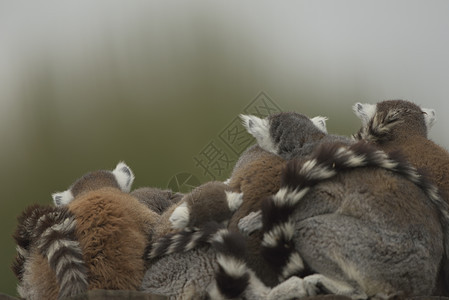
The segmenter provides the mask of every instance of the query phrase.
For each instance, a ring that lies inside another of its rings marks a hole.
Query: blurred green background
[[[15,279],[9,268],[15,254],[14,243],[11,237],[16,224],[16,218],[27,205],[34,203],[50,204],[52,192],[64,190],[77,178],[88,171],[113,168],[122,159],[132,168],[136,176],[134,187],[145,186],[165,187],[175,174],[186,173],[203,182],[212,179],[197,163],[207,146],[213,144],[231,161],[239,156],[222,141],[223,134],[236,117],[261,97],[282,110],[301,112],[310,116],[321,115],[328,116],[328,132],[349,135],[358,129],[359,122],[350,109],[354,102],[372,102],[395,98],[409,99],[425,107],[436,108],[439,119],[430,137],[447,148],[449,143],[446,133],[449,86],[448,74],[449,66],[449,1],[302,1],[277,3],[258,1],[241,3],[230,1],[80,1],[72,2],[54,1],[26,2],[9,0],[0,2],[0,167],[1,208],[0,213],[0,292],[15,294]],[[214,177],[226,180],[233,165],[229,163]]]

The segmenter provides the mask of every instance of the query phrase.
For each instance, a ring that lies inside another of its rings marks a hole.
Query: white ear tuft
[[[326,120],[327,122],[328,118],[326,117],[321,116],[317,116],[311,119],[311,120],[316,127],[321,131],[326,134],[327,134]]]
[[[188,225],[190,217],[190,212],[186,202],[182,202],[173,212],[170,216],[169,219],[172,225],[172,228],[177,229],[182,229],[186,227]]]
[[[277,154],[276,148],[271,138],[270,133],[270,125],[268,119],[262,119],[252,115],[240,115],[240,117],[244,126],[251,135],[256,138],[258,145],[265,150],[273,153]]]
[[[363,126],[367,125],[367,124],[374,116],[378,107],[374,104],[367,104],[357,103],[352,106],[354,112],[361,121]]]
[[[74,197],[70,189],[63,192],[53,193],[52,195],[53,201],[56,206],[61,206],[69,204],[74,198]]]
[[[436,114],[434,109],[421,108],[424,114],[424,117],[427,129],[429,131],[435,122],[436,120]]]
[[[121,190],[126,193],[130,192],[132,184],[135,178],[133,173],[131,169],[123,162],[119,162],[116,167],[112,172],[116,179],[118,184],[119,184]]]

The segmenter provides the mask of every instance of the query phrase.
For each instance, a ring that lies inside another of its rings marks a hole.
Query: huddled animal
[[[134,179],[134,174],[126,164],[120,162],[113,171],[101,170],[88,173],[77,180],[65,191],[52,194],[55,206],[30,206],[18,219],[19,223],[15,235],[18,253],[13,266],[14,271],[19,280],[18,292],[21,296],[28,299],[54,299],[79,294],[91,289],[140,289],[146,266],[143,255],[149,243],[165,235],[178,231],[173,222],[180,219],[192,226],[212,219],[225,221],[229,214],[240,205],[241,194],[229,192],[229,187],[221,182],[211,182],[203,185],[184,195],[161,189],[145,187],[129,193]],[[196,214],[179,214],[189,206],[194,206]],[[220,208],[220,214],[212,208]],[[46,273],[50,276],[40,276]]]
[[[14,235],[17,245],[17,254],[12,269],[19,282],[17,288],[20,297],[27,299],[55,299],[83,293],[88,289],[88,268],[84,261],[81,247],[75,235],[76,220],[74,215],[65,207],[56,207],[37,205],[27,207],[18,219],[18,225]]]
[[[167,296],[171,299],[245,299],[252,300],[261,299],[280,300],[294,299],[308,295],[305,291],[307,289],[311,295],[316,293],[315,287],[297,277],[293,277],[272,288],[266,286],[246,263],[246,245],[244,237],[240,233],[232,232],[215,222],[208,222],[200,228],[187,228],[177,233],[164,236],[149,247],[147,254],[147,258],[151,263],[143,281],[142,290],[146,292]]]
[[[32,207],[26,210],[20,218],[15,237],[18,244],[18,254],[14,269],[19,278],[18,290],[21,297],[28,299],[56,299],[81,293],[91,289],[139,289],[144,273],[144,264],[143,255],[147,244],[148,236],[152,235],[159,215],[148,208],[129,193],[134,177],[130,168],[123,163],[119,163],[113,171],[97,171],[89,173],[80,178],[66,191],[52,195],[56,207]]]
[[[284,173],[282,188],[272,197],[265,200],[262,211],[263,253],[282,279],[308,270],[317,273],[304,278],[325,287],[328,292],[346,295],[355,298],[364,298],[382,294],[387,295],[402,292],[412,295],[431,295],[435,288],[437,275],[445,251],[443,230],[448,222],[448,212],[440,209],[444,204],[435,188],[411,166],[400,159],[396,160],[375,148],[355,145],[348,139],[321,134],[311,120],[302,115],[294,113],[281,113],[262,120],[253,116],[247,116],[247,130],[255,136],[260,146],[265,146],[267,150],[289,159],[293,158]],[[293,137],[284,142],[283,137]]]
[[[441,264],[447,254],[445,231],[449,225],[449,210],[434,186],[399,155],[394,152],[388,154],[364,143],[356,143],[344,137],[328,135],[323,117],[310,118],[296,113],[282,113],[263,119],[252,116],[241,116],[246,128],[256,139],[258,144],[249,148],[239,159],[227,184],[216,182],[204,184],[186,195],[152,188],[143,188],[130,192],[134,176],[130,168],[121,162],[113,171],[97,171],[83,176],[64,192],[53,194],[55,207],[30,206],[21,216],[15,236],[18,246],[18,253],[13,268],[19,280],[19,292],[22,297],[32,299],[64,297],[81,293],[93,288],[114,289],[138,289],[179,299],[229,299],[291,299],[323,292],[350,296],[355,299],[391,295],[403,292],[410,295],[430,295],[434,292]],[[360,129],[359,136],[380,127],[383,138],[398,123],[391,117],[378,119],[370,130]],[[371,116],[381,113],[381,109],[371,109],[361,111]],[[240,235],[239,230],[247,232],[247,238]],[[430,126],[434,120],[430,118],[425,123]],[[384,121],[387,131],[378,125]]]
[[[435,110],[431,109],[421,108],[417,105],[411,102],[403,100],[390,100],[380,102],[376,104],[367,104],[357,103],[353,106],[353,110],[362,122],[362,126],[359,130],[353,137],[357,140],[365,141],[370,143],[389,153],[396,151],[400,151],[410,163],[418,169],[423,170],[428,176],[437,186],[443,199],[449,204],[449,155],[448,151],[428,138],[428,133],[430,129],[435,122],[436,118]],[[443,274],[441,285],[442,292],[449,297],[449,252],[447,252],[445,266],[442,270],[447,278],[443,279]],[[449,245],[449,241],[445,242]]]

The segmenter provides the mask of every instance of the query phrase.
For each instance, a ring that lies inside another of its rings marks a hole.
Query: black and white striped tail
[[[382,151],[364,142],[359,142],[350,146],[338,144],[320,146],[312,157],[304,162],[293,160],[288,163],[284,171],[280,190],[273,196],[266,198],[262,205],[263,238],[261,251],[264,257],[282,280],[294,274],[301,274],[304,270],[304,264],[293,243],[294,226],[292,216],[296,207],[312,186],[322,181],[332,178],[341,171],[362,167],[379,167],[397,173],[419,186],[441,213],[447,231],[449,227],[449,208],[447,204],[440,196],[436,187],[432,184],[410,164],[401,158],[399,153],[389,155]],[[448,241],[445,242],[449,246]]]
[[[76,221],[74,217],[66,207],[45,207],[39,206],[30,211],[24,212],[29,215],[24,218],[22,224],[18,226],[17,234],[18,249],[19,257],[27,258],[21,252],[26,254],[31,244],[36,246],[40,253],[47,258],[50,266],[54,271],[60,287],[59,298],[63,298],[74,295],[86,292],[88,288],[87,270],[80,245],[75,234]]]
[[[18,223],[13,237],[16,243],[17,254],[15,259],[11,267],[20,284],[23,277],[24,268],[24,264],[26,260],[29,256],[30,247],[33,242],[33,232],[36,225],[37,220],[44,214],[53,210],[53,208],[49,206],[32,205],[27,207],[17,219]]]
[[[181,231],[180,232],[166,235],[157,240],[148,246],[145,252],[144,257],[146,261],[150,261],[161,256],[177,253],[189,251],[201,245],[209,244],[212,237],[217,231],[223,228],[223,226],[215,222],[209,222],[200,228],[195,227],[193,228],[188,227]]]
[[[246,246],[245,238],[239,233],[230,232],[221,225],[215,222],[208,222],[201,228],[187,228],[178,233],[167,235],[161,238],[147,248],[145,258],[148,261],[161,256],[188,251],[202,245],[211,245],[216,252],[216,256],[218,267],[215,276],[215,284],[209,292],[210,299],[232,299],[237,297],[245,291],[250,281],[250,277],[255,275],[250,272],[245,262]]]
[[[210,299],[234,299],[242,295],[245,291],[250,283],[250,277],[255,275],[250,271],[245,262],[246,248],[246,242],[244,238],[240,233],[230,232],[226,229],[221,229],[212,237],[212,246],[217,253],[217,257],[218,269],[215,275],[215,285],[209,293]]]

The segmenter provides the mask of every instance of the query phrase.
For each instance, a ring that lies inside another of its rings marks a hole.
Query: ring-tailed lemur
[[[80,178],[65,192],[52,194],[56,207],[50,208],[36,207],[25,211],[19,222],[15,237],[18,243],[18,257],[14,267],[20,280],[19,290],[20,296],[29,299],[51,299],[74,295],[89,289],[138,289],[144,274],[144,263],[143,256],[147,243],[160,216],[146,207],[134,197],[128,194],[134,177],[130,168],[123,163],[119,163],[113,171],[98,171],[87,174]]]
[[[231,191],[243,194],[242,198],[241,205],[232,215],[228,227],[230,231],[239,231],[238,224],[240,220],[250,213],[255,212],[260,210],[262,201],[265,197],[275,194],[280,188],[280,181],[282,170],[285,165],[285,159],[277,155],[263,149],[256,144],[247,149],[240,157],[235,166],[230,178],[227,182]],[[247,244],[248,248],[247,262],[261,280],[268,285],[273,286],[278,283],[278,278],[266,264],[264,260],[260,255],[260,248],[261,236],[256,233],[249,235]],[[317,131],[312,133],[321,138],[326,132],[325,122],[326,118],[322,117],[315,117],[312,124]],[[242,120],[246,124],[247,118],[242,115]],[[242,228],[245,230],[249,228]]]
[[[232,214],[239,208],[242,203],[242,193],[233,192],[227,184],[217,181],[213,181],[204,184],[194,189],[183,197],[178,205],[170,217],[173,228],[178,229],[182,229],[186,227],[192,227],[199,226],[209,221],[214,221],[219,222],[228,221]]]
[[[325,286],[331,293],[346,294],[356,299],[383,293],[392,294],[402,291],[410,294],[432,294],[444,251],[442,229],[448,221],[447,211],[440,215],[439,205],[445,204],[430,185],[425,184],[421,176],[416,176],[415,170],[407,164],[393,161],[385,153],[370,149],[362,155],[354,155],[350,140],[339,137],[320,135],[307,117],[293,113],[282,113],[263,120],[249,115],[246,123],[249,132],[255,136],[261,147],[287,158],[296,158],[295,162],[290,164],[285,173],[283,188],[266,203],[263,216],[264,250],[266,257],[283,278],[301,271],[304,263],[317,274],[306,277]],[[342,153],[348,170],[336,172],[333,167],[340,163],[336,160]],[[300,165],[301,176],[295,175],[292,164]],[[370,161],[371,167],[360,168]],[[320,144],[323,150],[314,154]],[[337,144],[342,150],[332,150]],[[273,253],[283,254],[279,257],[273,257]],[[289,210],[292,206],[296,208],[293,213]],[[282,246],[282,241],[287,247]]]
[[[245,299],[249,300],[264,299],[278,300],[285,299],[293,299],[316,294],[316,287],[311,283],[297,277],[293,277],[272,288],[267,287],[245,263],[246,242],[243,236],[236,232],[231,232],[214,222],[208,222],[201,228],[187,228],[180,232],[162,237],[148,249],[147,258],[152,261],[143,281],[142,291],[168,296],[172,299]],[[203,244],[208,246],[199,247]]]
[[[362,122],[362,126],[358,132],[352,136],[357,140],[363,140],[373,144],[387,152],[395,151],[399,150],[403,153],[407,160],[417,168],[424,170],[431,180],[435,182],[443,198],[449,203],[449,154],[447,150],[430,140],[427,136],[430,129],[434,123],[436,118],[434,109],[421,108],[417,105],[411,102],[402,100],[389,100],[380,102],[376,104],[367,104],[357,103],[353,106],[353,110]],[[445,294],[449,296],[449,259],[445,267],[446,277],[446,282],[441,285],[446,288]],[[449,250],[447,250],[447,257],[449,258]]]
[[[77,294],[88,288],[119,289],[137,289],[143,276],[144,268],[143,254],[145,248],[152,240],[178,230],[173,224],[175,213],[188,206],[195,207],[195,213],[187,216],[186,223],[193,226],[209,219],[224,220],[240,205],[241,194],[230,192],[228,186],[220,182],[211,182],[197,188],[188,194],[183,195],[153,188],[141,188],[129,193],[134,177],[130,168],[123,163],[119,163],[113,171],[97,171],[86,174],[79,179],[66,191],[52,194],[56,207],[51,209],[58,211],[65,210],[68,219],[57,219],[49,225],[45,235],[32,233],[32,227],[26,224],[31,222],[27,216],[21,217],[16,235],[19,254],[13,268],[21,281],[19,288],[23,297],[32,297],[54,299],[60,290],[61,297]],[[40,222],[40,214],[47,218],[48,213],[40,213],[40,209],[31,209],[25,212],[30,215],[35,222]],[[33,244],[31,251],[33,255],[26,257],[21,254],[26,254],[21,244]],[[46,278],[39,277],[40,272],[44,269],[57,274]],[[77,256],[59,255],[64,251],[68,253],[84,253],[81,259]],[[43,255],[40,265],[27,263],[36,261],[34,256]],[[40,279],[39,289],[29,283]],[[58,289],[58,283],[63,283],[71,288]],[[82,266],[87,266],[88,272],[81,273]],[[33,234],[33,243],[31,243],[30,234]],[[52,255],[55,250],[58,255]],[[50,263],[45,263],[45,257]],[[118,277],[116,271],[121,271]]]
[[[87,273],[88,269],[84,262],[82,250],[75,235],[76,220],[73,214],[65,207],[56,207],[33,205],[26,209],[18,219],[18,225],[14,235],[17,245],[17,255],[12,267],[14,273],[19,281],[17,289],[20,296],[27,299],[51,299],[62,298],[82,293],[88,289]]]

